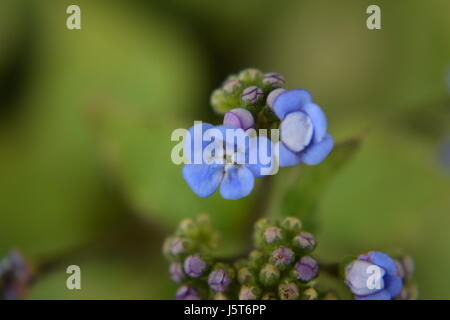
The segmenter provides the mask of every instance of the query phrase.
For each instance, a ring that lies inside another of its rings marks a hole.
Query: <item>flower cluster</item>
[[[32,280],[32,272],[30,267],[21,254],[17,251],[13,250],[0,262],[0,300],[14,300],[24,298],[27,292],[29,286]]]
[[[394,259],[385,253],[376,251],[372,251],[366,254],[363,254],[346,266],[345,274],[345,282],[352,292],[357,300],[379,300],[402,299],[415,299],[417,295],[417,290],[411,280],[414,268],[412,259],[408,257],[403,257],[397,260]]]
[[[315,239],[313,235],[303,230],[299,219],[288,217],[280,221],[273,221],[266,219],[259,220],[255,225],[254,240],[255,248],[248,254],[247,258],[234,261],[214,257],[213,252],[217,242],[217,234],[213,232],[205,216],[195,220],[189,219],[182,221],[174,236],[168,238],[165,242],[163,251],[170,262],[169,271],[172,280],[180,285],[175,298],[184,300],[205,299],[237,299],[244,300],[267,299],[281,299],[285,300],[304,299],[316,299],[326,297],[325,293],[319,294],[315,287],[314,279],[318,276],[319,267],[318,262],[310,255],[316,245]]]
[[[191,189],[200,197],[208,197],[220,189],[221,196],[226,199],[237,199],[247,196],[253,189],[254,179],[270,174],[275,174],[278,167],[294,166],[303,163],[310,165],[315,165],[323,161],[333,148],[333,138],[327,131],[327,119],[321,108],[313,102],[311,94],[307,90],[301,89],[286,90],[284,77],[277,73],[263,73],[256,69],[246,69],[238,74],[228,77],[221,87],[213,92],[211,99],[211,105],[216,112],[224,115],[223,124],[218,126],[200,122],[189,129],[184,148],[188,162],[183,168],[183,177]],[[205,160],[203,153],[213,144],[226,147],[227,152],[217,153]],[[205,137],[212,143],[202,143],[195,148],[195,134]],[[268,163],[262,159],[261,150],[265,150],[270,159]],[[256,154],[255,162],[248,161],[252,154]],[[232,137],[225,135],[227,130],[234,133]],[[224,133],[219,137],[212,132],[215,132]],[[241,134],[245,139],[234,139]]]

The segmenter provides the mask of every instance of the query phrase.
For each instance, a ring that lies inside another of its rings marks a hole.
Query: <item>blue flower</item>
[[[332,149],[333,145],[333,137],[327,133],[327,120],[325,114],[319,106],[313,103],[311,95],[308,91],[301,89],[295,89],[284,91],[279,89],[270,99],[269,105],[277,116],[281,121],[280,128],[279,161],[280,167],[294,166],[302,162],[311,165],[315,165],[323,161],[328,155]]]
[[[250,194],[254,186],[254,179],[263,176],[262,168],[270,168],[274,161],[271,158],[269,164],[265,163],[260,157],[258,148],[265,144],[270,156],[271,156],[271,143],[269,138],[261,136],[258,137],[249,135],[243,129],[224,125],[215,127],[210,124],[204,123],[197,123],[189,130],[189,134],[185,139],[185,150],[187,150],[187,157],[190,162],[183,167],[182,173],[185,180],[191,189],[200,197],[207,197],[212,195],[219,187],[221,196],[226,199],[239,199]],[[195,147],[196,131],[202,140]],[[222,152],[218,152],[213,148],[216,144],[221,147]],[[204,154],[210,154],[205,151],[212,151],[210,158],[204,159]],[[227,137],[227,132],[232,134],[232,138]]]
[[[398,263],[388,255],[382,252],[373,251],[366,254],[361,255],[354,261],[349,264],[346,268],[346,283],[354,294],[356,299],[361,300],[389,300],[396,297],[401,293],[403,286],[403,280],[402,276],[403,272],[399,263]]]

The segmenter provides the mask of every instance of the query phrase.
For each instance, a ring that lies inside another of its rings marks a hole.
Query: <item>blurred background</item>
[[[240,226],[252,202],[252,196],[236,201],[225,201],[218,194],[206,199],[197,198],[182,179],[181,168],[170,161],[171,133],[174,128],[188,128],[197,120],[220,122],[209,106],[209,94],[228,75],[247,67],[257,67],[266,72],[275,71],[284,75],[290,88],[307,88],[327,113],[331,132],[337,141],[364,133],[364,142],[355,157],[332,181],[320,204],[317,255],[328,260],[337,260],[348,254],[358,254],[372,250],[399,250],[411,254],[416,262],[416,277],[422,299],[450,299],[450,76],[450,2],[437,0],[427,1],[311,1],[266,0],[222,1],[193,0],[131,1],[31,1],[1,0],[0,5],[0,257],[15,248],[42,269],[27,296],[32,299],[171,299],[177,287],[169,281],[160,248],[164,237],[172,232],[180,219],[206,213],[211,215],[213,225],[223,234],[223,253],[236,251],[244,237]],[[82,273],[82,290],[67,290],[65,269],[70,264],[80,265]],[[381,6],[382,29],[371,31],[366,28],[366,9],[371,3]],[[81,30],[68,30],[66,8],[73,3],[81,7]]]

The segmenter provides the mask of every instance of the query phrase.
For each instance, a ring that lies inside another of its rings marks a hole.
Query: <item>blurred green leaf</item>
[[[355,137],[337,144],[327,158],[320,165],[314,166],[299,166],[287,169],[285,174],[284,172],[278,180],[287,181],[284,193],[281,197],[280,209],[279,213],[284,216],[295,216],[301,218],[306,229],[313,231],[315,228],[315,213],[325,190],[332,178],[353,158],[361,143],[361,137]]]

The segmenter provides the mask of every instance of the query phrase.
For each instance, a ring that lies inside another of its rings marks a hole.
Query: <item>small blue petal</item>
[[[363,296],[370,295],[383,290],[385,285],[383,277],[384,275],[384,270],[378,267],[380,272],[379,277],[380,275],[379,283],[380,287],[370,289],[369,286],[370,277],[373,277],[374,273],[369,269],[375,265],[368,262],[364,261],[357,260],[347,266],[346,271],[346,283],[354,294],[359,296]]]
[[[300,153],[300,157],[301,161],[309,165],[314,165],[318,164],[324,160],[332,150],[334,143],[333,139],[331,135],[327,134],[324,138],[320,143],[310,145],[308,148]]]
[[[386,276],[385,278],[386,288],[389,292],[392,297],[397,297],[401,292],[403,287],[403,283],[401,278],[396,276]]]
[[[306,103],[310,103],[312,101],[312,97],[309,91],[302,89],[294,89],[288,90],[283,92],[277,97],[273,103],[273,110],[278,117],[282,120],[286,117],[287,114],[293,112],[297,111],[301,111],[301,109]]]
[[[184,145],[185,156],[189,159],[190,163],[194,163],[194,159],[196,156],[201,163],[202,161],[202,156],[204,148],[210,143],[203,141],[203,136],[204,132],[211,128],[215,127],[208,123],[201,122],[197,123],[189,129],[185,136]],[[194,143],[197,139],[197,145]]]
[[[281,140],[285,145],[287,147],[294,152],[299,152],[303,150],[310,142],[314,131],[313,124],[309,116],[302,112],[292,112],[287,115],[280,125],[280,130]]]
[[[383,290],[376,293],[370,295],[364,296],[355,296],[355,299],[358,300],[390,300],[391,298],[391,297],[390,293],[386,290]]]
[[[281,142],[279,142],[275,147],[279,146],[279,165],[280,167],[284,167],[295,166],[301,163],[301,158],[300,154],[295,153],[290,150]]]
[[[386,272],[390,275],[396,275],[397,273],[397,266],[395,262],[390,256],[385,253],[376,251],[372,251],[367,254],[363,256],[362,260],[365,260],[377,265],[381,267],[386,270]]]
[[[249,169],[245,167],[232,165],[227,168],[222,182],[220,186],[220,192],[223,198],[232,200],[239,199],[248,195],[252,191],[254,184],[254,177],[252,173]]]
[[[271,174],[276,174],[275,164],[276,166],[275,152],[272,152],[274,147],[271,140],[265,136],[260,136],[258,137],[252,137],[249,150],[247,155],[248,161],[247,160],[248,165],[247,166],[252,172],[255,177],[258,178]]]
[[[217,189],[223,178],[223,173],[224,165],[214,164],[187,164],[182,168],[182,173],[185,180],[190,187],[198,196],[203,197],[207,197],[213,194]]]
[[[309,103],[302,106],[302,111],[308,115],[311,119],[314,127],[314,136],[313,141],[316,143],[320,142],[325,136],[327,132],[327,119],[325,114],[321,108],[317,105],[313,103]]]

